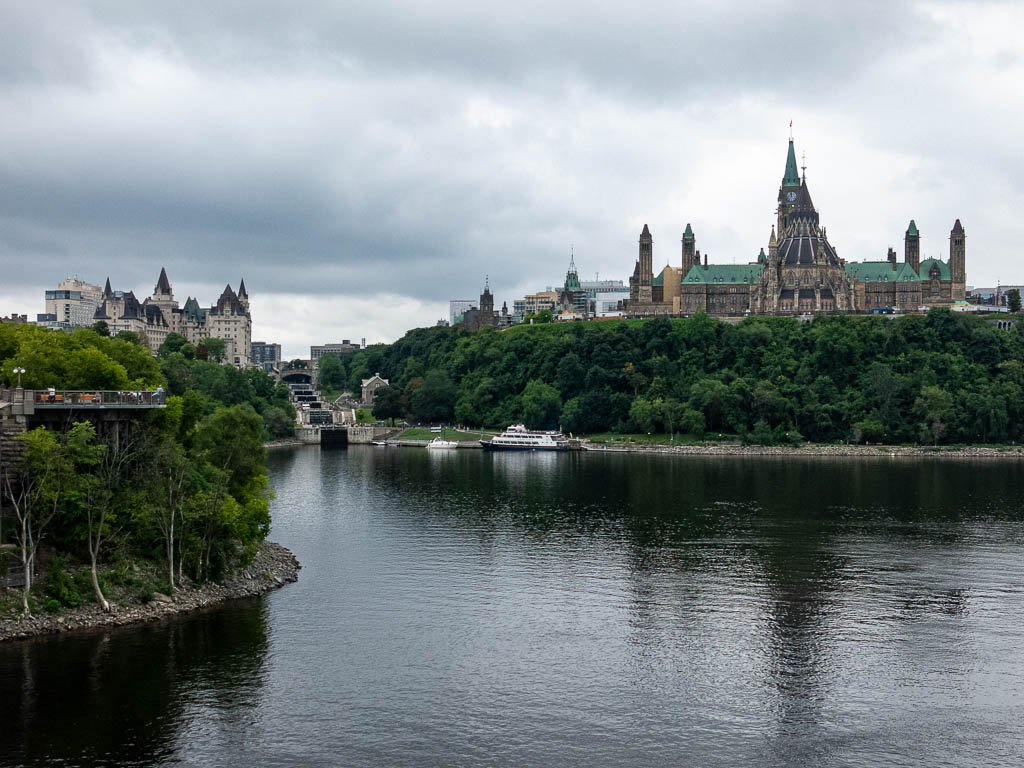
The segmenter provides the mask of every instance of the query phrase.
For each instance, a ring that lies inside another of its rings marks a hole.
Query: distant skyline
[[[948,257],[948,231],[959,217],[967,232],[967,283],[978,286],[1024,282],[1016,254],[1024,241],[1023,105],[1016,94],[1024,77],[1024,5],[1015,2],[705,3],[649,2],[620,8],[570,1],[553,6],[531,0],[498,9],[474,3],[300,4],[231,1],[193,7],[117,2],[0,5],[5,45],[0,51],[0,314],[43,312],[43,291],[70,275],[148,296],[163,265],[180,300],[191,294],[207,305],[244,277],[252,302],[253,338],[282,344],[287,358],[341,338],[392,341],[408,329],[448,317],[448,299],[475,298],[488,274],[497,304],[562,282],[573,245],[580,278],[627,279],[645,222],[654,234],[654,268],[679,263],[681,232],[690,222],[700,250],[717,263],[747,263],[767,244],[791,121],[798,156],[806,155],[808,185],[839,255],[848,261],[883,260],[889,246],[902,256],[903,232],[913,218],[922,234],[922,256]]]

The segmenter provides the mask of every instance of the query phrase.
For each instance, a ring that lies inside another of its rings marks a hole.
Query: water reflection
[[[1021,463],[582,455],[494,454],[352,447],[348,452],[295,451],[271,455],[276,540],[292,548],[305,565],[300,581],[267,599],[164,626],[0,647],[0,763],[43,765],[52,757],[78,764],[364,765],[775,765],[984,764],[1024,757],[1024,665],[1017,650],[1024,639],[1024,525],[1019,492],[1024,482]]]
[[[138,628],[21,642],[0,646],[0,722],[4,725],[0,744],[0,765],[157,765],[176,752],[180,740],[189,738],[187,712],[196,700],[220,713],[224,729],[234,728],[240,712],[258,702],[267,649],[266,612],[260,602],[247,601],[224,609]]]

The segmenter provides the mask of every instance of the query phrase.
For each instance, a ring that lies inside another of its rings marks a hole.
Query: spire
[[[777,238],[775,228],[773,224],[771,231],[769,242],[770,248],[777,245]]]
[[[683,236],[685,240],[694,240],[694,234],[692,229],[690,223],[687,223]]]
[[[911,220],[906,233],[907,237],[918,237],[919,233],[914,220]]]
[[[762,246],[760,250],[757,260],[758,263],[766,263],[768,259]]]
[[[570,273],[577,273],[576,267],[574,261],[574,247],[571,243],[571,252],[569,270]]]
[[[641,239],[646,239],[644,238],[651,239],[651,234],[649,230],[648,226],[645,222],[643,229],[641,233]]]
[[[959,233],[961,234],[965,231],[958,217],[955,222],[954,226],[951,233]]]
[[[796,161],[794,143],[791,137],[789,141],[785,173],[782,182],[782,187],[800,187],[800,182]]]
[[[244,282],[244,278],[241,278],[238,293],[239,298],[246,298],[248,297]]]
[[[113,293],[109,277],[107,277],[104,289],[104,297],[108,298],[112,297]]]
[[[171,295],[172,291],[166,273],[165,268],[161,266],[161,270],[154,291],[154,295]]]

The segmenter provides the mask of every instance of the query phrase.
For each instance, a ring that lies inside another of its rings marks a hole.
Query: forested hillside
[[[703,315],[688,318],[524,326],[471,333],[457,328],[415,329],[392,345],[368,348],[334,366],[337,376],[356,389],[360,379],[378,371],[392,382],[390,390],[378,390],[378,417],[405,415],[416,421],[455,421],[471,426],[501,427],[521,420],[533,427],[561,427],[576,434],[609,431],[736,435],[749,441],[767,443],[805,440],[904,443],[1009,442],[1024,439],[1024,338],[1019,327],[1003,332],[981,318],[934,310],[927,314],[895,318],[852,316],[819,317],[805,324],[789,318],[751,317],[738,324],[722,323]]]
[[[170,593],[183,582],[200,582],[219,577],[227,568],[249,562],[269,531],[269,489],[262,442],[268,437],[292,433],[294,412],[284,388],[260,370],[240,370],[196,357],[196,351],[181,338],[171,338],[157,359],[133,337],[111,338],[84,328],[70,334],[27,326],[0,325],[0,385],[15,386],[20,368],[24,387],[70,390],[166,389],[165,408],[128,413],[114,431],[105,419],[90,421],[84,412],[62,432],[41,427],[5,437],[18,445],[20,460],[0,461],[0,502],[6,514],[0,521],[0,568],[4,574],[17,563],[25,577],[19,606],[26,614],[41,607],[53,610],[93,600],[108,609],[108,595],[119,599],[144,599],[156,591]]]

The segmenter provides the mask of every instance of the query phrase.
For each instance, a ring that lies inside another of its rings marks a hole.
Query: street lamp
[[[21,375],[27,371],[22,367],[14,367],[13,371],[18,377],[18,387],[20,390],[21,386]]]

